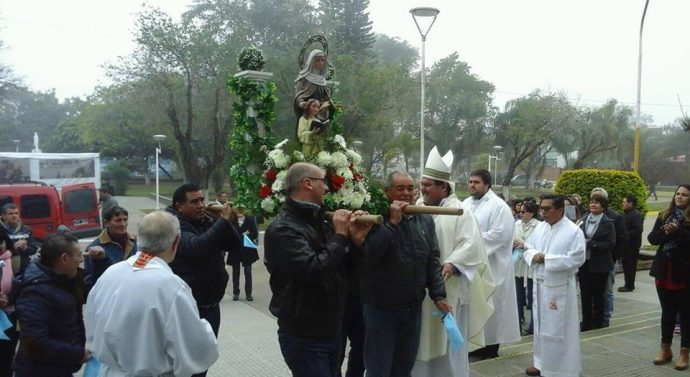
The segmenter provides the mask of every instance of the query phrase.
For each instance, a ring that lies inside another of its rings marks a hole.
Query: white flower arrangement
[[[286,201],[285,184],[285,179],[288,167],[294,163],[303,161],[314,163],[325,171],[329,191],[324,199],[329,206],[337,208],[360,209],[370,200],[366,181],[359,169],[362,160],[360,155],[353,150],[347,148],[344,138],[337,134],[334,139],[336,143],[335,150],[330,153],[326,151],[322,151],[312,158],[306,158],[302,152],[296,151],[288,154],[282,149],[287,143],[287,139],[281,142],[268,152],[265,161],[265,169],[262,180],[262,185],[259,190],[260,204],[266,215],[270,216],[276,214],[280,206]]]

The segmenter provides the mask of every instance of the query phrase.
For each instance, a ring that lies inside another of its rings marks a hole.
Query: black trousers
[[[209,322],[217,339],[218,336],[221,318],[221,316],[219,304],[199,306],[198,307],[200,318],[205,319]],[[207,371],[197,374],[195,374],[191,377],[204,377],[207,375]]]
[[[625,287],[631,289],[635,289],[635,281],[637,264],[640,252],[640,249],[634,249],[630,250],[627,250],[623,258],[623,266],[625,283]]]
[[[582,317],[582,321],[585,328],[601,328],[603,325],[605,297],[607,282],[608,272],[595,273],[581,270],[578,274],[578,278],[580,286],[581,295]]]
[[[662,343],[671,344],[677,316],[680,316],[681,338],[681,347],[686,348],[690,348],[690,289],[678,290],[668,290],[663,288],[657,287],[657,291],[662,310],[661,317],[661,321]]]
[[[365,328],[363,309],[363,305],[359,296],[351,295],[347,295],[342,331],[340,339],[341,343],[340,365],[342,365],[345,357],[346,345],[348,338],[350,342],[350,350],[348,354],[347,371],[344,377],[363,377],[365,369],[364,366],[364,350]],[[339,370],[339,376],[343,375]]]
[[[248,297],[252,296],[252,268],[251,264],[242,266],[240,261],[231,265],[232,267],[232,275],[233,291],[233,295],[239,296],[240,292],[240,270],[243,269],[244,270],[245,284],[245,295]]]

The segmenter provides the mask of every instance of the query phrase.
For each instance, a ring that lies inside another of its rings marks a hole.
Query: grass
[[[155,193],[155,183],[153,183],[149,186],[142,184],[130,184],[126,192],[126,196],[143,196],[148,197],[150,193]],[[180,186],[180,182],[160,182],[160,195],[162,196],[171,197],[175,189]]]

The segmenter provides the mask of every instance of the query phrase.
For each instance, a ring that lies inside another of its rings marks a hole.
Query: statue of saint
[[[306,107],[298,121],[298,139],[302,145],[302,151],[305,156],[309,158],[314,157],[324,148],[324,135],[328,122],[325,124],[316,119],[316,116],[320,108],[320,104],[318,100],[313,98],[306,101]]]
[[[316,99],[319,103],[319,108],[315,118],[322,122],[326,122],[331,119],[335,110],[330,97],[330,91],[326,83],[326,79],[328,72],[328,65],[326,53],[321,50],[316,49],[311,51],[302,69],[295,80],[295,89],[294,108],[295,114],[298,119],[302,116],[307,106],[307,101],[311,99]]]

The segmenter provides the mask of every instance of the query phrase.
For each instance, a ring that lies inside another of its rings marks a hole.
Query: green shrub
[[[120,161],[114,161],[107,166],[103,175],[103,178],[108,178],[114,181],[115,191],[114,195],[125,195],[128,188],[128,184],[129,174],[130,170]]]
[[[565,195],[579,194],[583,200],[583,205],[587,206],[589,202],[589,197],[592,189],[596,187],[604,188],[607,191],[609,200],[609,207],[622,214],[622,199],[628,195],[634,195],[637,199],[637,208],[643,215],[647,213],[646,198],[646,189],[643,181],[638,174],[628,171],[608,170],[586,169],[579,170],[571,170],[563,172],[559,178],[555,190],[556,194]]]

